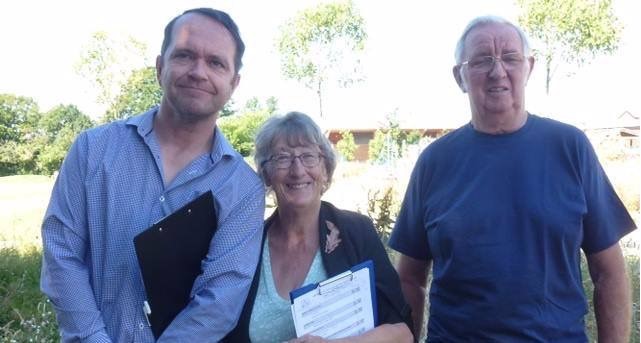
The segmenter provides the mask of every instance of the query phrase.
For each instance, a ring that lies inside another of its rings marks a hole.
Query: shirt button
[[[142,330],[144,329],[144,325],[141,321],[139,324],[139,329]]]
[[[160,196],[159,200],[162,202],[166,201],[165,200],[165,197],[164,196]]]

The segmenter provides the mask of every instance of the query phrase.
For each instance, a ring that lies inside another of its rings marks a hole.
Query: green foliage
[[[33,173],[36,170],[33,149],[28,144],[11,141],[4,143],[0,144],[0,176],[5,176],[9,175]]]
[[[307,87],[316,91],[319,99],[320,115],[323,116],[322,103],[323,85],[330,79],[336,79],[340,85],[345,86],[360,80],[358,53],[362,51],[367,37],[364,27],[364,19],[354,7],[352,1],[343,1],[331,3],[323,3],[313,8],[307,9],[299,13],[282,26],[276,44],[281,57],[281,68],[284,76],[301,82]]]
[[[5,342],[56,342],[60,340],[55,316],[51,305],[39,290],[39,283],[41,259],[40,251],[32,250],[24,254],[11,249],[0,249],[0,341]]]
[[[403,156],[406,146],[412,144],[417,144],[423,136],[421,130],[412,130],[408,131],[400,129],[397,110],[396,110],[386,116],[386,125],[381,129],[375,131],[373,139],[369,143],[368,157],[371,162],[379,163],[383,163]]]
[[[336,148],[340,154],[345,160],[349,161],[353,161],[355,158],[355,152],[357,148],[354,138],[353,134],[349,130],[345,130],[340,132],[342,138],[336,143]]]
[[[122,86],[119,94],[110,107],[102,119],[103,123],[126,118],[145,111],[161,102],[162,90],[156,78],[156,69],[153,67],[145,67],[132,72],[130,77]]]
[[[44,135],[49,143],[55,141],[58,136],[66,129],[77,134],[82,131],[93,126],[93,123],[89,117],[81,112],[75,105],[58,105],[42,116],[38,125],[39,129],[44,131]]]
[[[519,22],[530,35],[542,43],[542,48],[537,54],[544,60],[546,71],[546,92],[549,93],[550,83],[553,76],[553,69],[557,59],[571,64],[575,63],[579,65],[601,53],[611,53],[616,50],[620,40],[622,27],[612,9],[612,0],[516,0],[523,12],[519,18]]]
[[[72,105],[65,106],[60,105],[43,115],[39,111],[33,99],[18,97],[11,95],[0,95],[0,117],[7,123],[3,123],[3,138],[0,147],[0,176],[31,173],[43,173],[50,174],[57,170],[73,140],[79,132],[94,125],[89,118]]]
[[[99,31],[93,33],[90,39],[85,45],[81,54],[74,66],[76,73],[87,80],[98,92],[97,97],[98,103],[106,105],[113,104],[118,92],[122,85],[129,77],[131,71],[145,65],[146,45],[130,36],[125,38],[119,37],[111,37],[105,32]]]
[[[250,156],[253,151],[254,144],[253,142],[258,129],[264,122],[268,118],[268,114],[264,111],[259,111],[257,112],[249,112],[242,114],[225,117],[218,120],[218,125],[231,145],[243,156]]]
[[[234,101],[235,100],[231,99],[223,106],[224,107],[220,110],[219,117],[225,117],[230,116],[236,113],[236,111],[234,108]]]
[[[247,157],[252,154],[254,146],[254,139],[259,127],[264,123],[266,119],[277,111],[277,100],[273,97],[269,97],[264,105],[256,98],[252,98],[248,100],[244,108],[240,110],[238,114],[228,116],[219,118],[217,124],[220,128],[229,142],[242,156]]]
[[[271,96],[266,99],[265,104],[265,109],[269,115],[271,115],[275,114],[278,110],[278,101],[276,97],[272,96]]]
[[[405,144],[408,145],[418,144],[423,135],[421,131],[419,130],[412,130],[408,132],[403,131],[403,135],[405,136],[403,140],[404,140]]]
[[[388,186],[382,190],[368,191],[368,201],[367,214],[373,222],[378,235],[384,245],[386,245],[390,237],[398,212],[400,208],[398,203],[395,199],[395,191],[393,186]]]
[[[29,145],[37,136],[38,132],[37,127],[40,119],[40,115],[37,103],[31,98],[18,96],[10,94],[0,94],[0,176],[9,175],[28,172],[35,167],[34,157],[34,153]]]
[[[278,109],[277,99],[269,96],[264,105],[258,98],[254,97],[248,100],[243,108],[231,115],[219,118],[217,124],[220,128],[229,142],[242,156],[247,157],[252,154],[254,147],[254,138],[259,128],[269,116],[275,114]]]
[[[368,157],[371,162],[380,162],[383,158],[383,150],[385,146],[386,136],[384,132],[380,130],[376,130],[373,139],[370,140],[368,144]]]
[[[3,144],[10,141],[21,143],[28,139],[28,135],[34,131],[39,118],[39,109],[37,104],[32,98],[13,95],[14,94],[0,94],[0,143]]]
[[[84,114],[74,105],[59,105],[42,116],[39,125],[39,137],[31,143],[31,147],[35,154],[36,172],[49,175],[58,170],[71,145],[78,134],[82,131],[92,127],[93,123],[89,117]]]

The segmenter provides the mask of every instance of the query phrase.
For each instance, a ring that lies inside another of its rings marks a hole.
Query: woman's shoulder
[[[353,211],[344,209],[339,209],[334,205],[326,201],[322,201],[321,206],[321,210],[323,213],[326,220],[335,221],[335,225],[344,224],[363,224],[361,225],[371,224],[372,222],[370,218],[358,212]]]

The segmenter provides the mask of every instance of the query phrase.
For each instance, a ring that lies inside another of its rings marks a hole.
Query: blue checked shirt
[[[153,130],[153,118],[157,112],[156,107],[141,115],[92,129],[81,134],[71,148],[60,170],[42,226],[43,246],[42,290],[50,299],[55,309],[63,342],[153,342],[154,338],[143,313],[145,293],[133,245],[134,236],[207,190],[213,191],[218,219],[218,229],[211,243],[207,257],[202,262],[202,274],[195,281],[190,302],[160,337],[159,342],[216,342],[234,327],[246,297],[256,266],[262,234],[264,207],[264,186],[256,174],[230,145],[217,127],[211,152],[198,157],[178,174],[168,187],[164,185],[160,149]]]

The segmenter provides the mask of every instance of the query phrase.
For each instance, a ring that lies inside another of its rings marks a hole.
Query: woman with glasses
[[[331,204],[320,199],[329,186],[337,163],[331,144],[311,118],[302,113],[291,112],[283,116],[272,117],[263,125],[256,137],[255,160],[258,172],[265,184],[275,195],[278,207],[265,223],[261,255],[250,291],[237,326],[226,339],[230,342],[281,342],[291,340],[297,342],[325,342],[321,337],[305,336],[297,340],[290,305],[289,292],[309,283],[317,283],[347,270],[359,263],[371,259],[374,263],[379,326],[359,336],[348,338],[340,341],[397,342],[412,341],[410,312],[401,291],[399,278],[391,264],[369,218],[357,213],[338,209]]]

